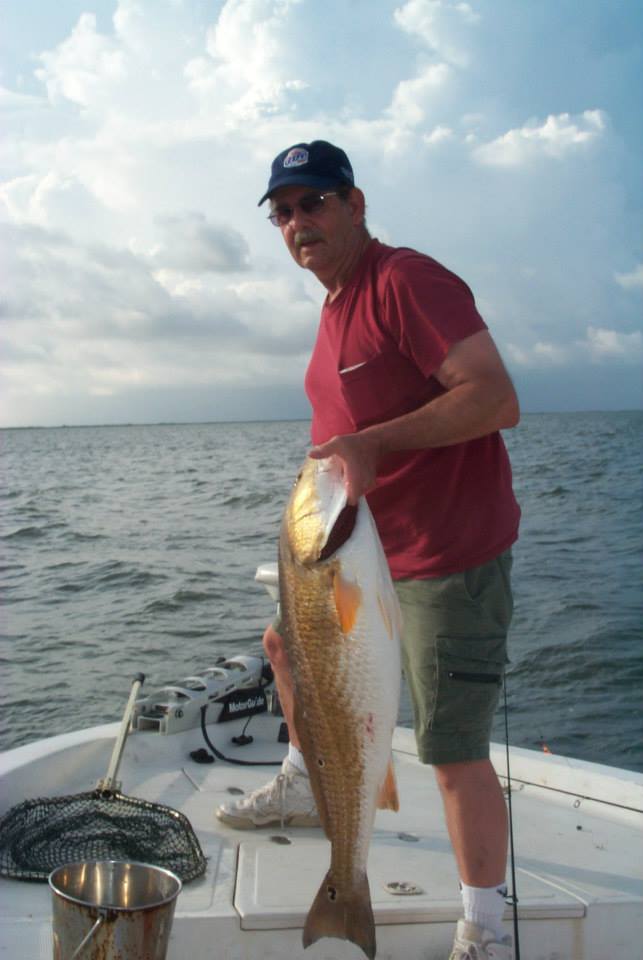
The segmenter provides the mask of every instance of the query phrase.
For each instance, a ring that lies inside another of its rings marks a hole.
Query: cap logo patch
[[[293,148],[287,154],[283,162],[283,167],[287,169],[304,165],[309,161],[309,154],[307,150],[303,148]]]

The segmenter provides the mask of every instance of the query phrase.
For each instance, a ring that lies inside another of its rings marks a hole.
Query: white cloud
[[[533,348],[533,355],[539,360],[552,365],[561,365],[567,360],[567,352],[565,348],[559,345],[546,342],[537,342]]]
[[[83,12],[69,37],[54,50],[40,54],[40,60],[43,65],[36,73],[46,86],[50,99],[54,102],[63,97],[86,108],[98,96],[107,97],[111,87],[125,79],[126,73],[124,53],[112,39],[96,32],[96,15]]]
[[[452,69],[444,63],[425,66],[416,77],[400,82],[395,90],[390,107],[388,111],[396,127],[413,127],[423,124],[439,90],[448,82]]]
[[[537,368],[558,367],[564,365],[569,358],[569,349],[565,346],[544,341],[538,341],[530,346],[524,346],[513,343],[508,343],[505,349],[509,362],[523,368]]]
[[[480,163],[502,167],[518,167],[544,156],[550,158],[561,159],[573,151],[590,145],[604,134],[606,124],[604,114],[599,110],[586,110],[580,116],[572,117],[567,113],[550,115],[539,127],[535,121],[517,129],[513,129],[494,140],[475,148],[473,155]]]
[[[617,360],[627,363],[639,363],[643,355],[643,335],[640,330],[630,333],[590,326],[585,329],[584,338],[565,342],[537,341],[530,345],[523,345],[513,342],[506,345],[505,351],[509,362],[517,367],[528,369],[565,368],[590,359],[593,362]]]
[[[7,111],[18,110],[22,112],[34,108],[40,108],[43,103],[42,98],[29,94],[21,93],[0,85],[0,108]]]
[[[222,89],[226,95],[225,115],[227,124],[232,127],[287,110],[292,95],[306,88],[307,82],[299,76],[289,74],[293,59],[283,41],[288,33],[288,19],[293,10],[302,0],[227,0],[207,36],[207,57],[201,56],[193,59],[186,65],[185,74],[192,91],[209,104],[220,100]]]
[[[639,330],[632,333],[625,333],[608,329],[589,326],[586,332],[586,341],[581,345],[588,350],[593,360],[598,361],[607,358],[617,358],[637,363],[643,356],[643,335]]]
[[[408,0],[403,6],[395,10],[394,17],[397,24],[400,28],[418,40],[436,56],[457,67],[467,67],[469,56],[466,47],[466,36],[462,32],[463,25],[471,25],[478,22],[479,16],[468,3],[452,3],[445,0]]]
[[[152,259],[154,264],[164,268],[184,270],[190,273],[197,272],[224,272],[247,270],[249,266],[247,245],[242,235],[234,229],[210,223],[204,215],[197,213],[189,213],[179,216],[167,216],[159,218],[159,224],[164,234],[164,240],[152,250]]]
[[[300,382],[305,358],[312,344],[318,311],[300,284],[278,278],[236,279],[247,265],[247,252],[238,234],[193,216],[163,223],[168,245],[151,257],[96,244],[81,244],[64,233],[27,225],[3,228],[4,263],[12,281],[2,305],[1,368],[7,391],[12,397],[35,391],[44,396],[66,396],[78,390],[101,396],[113,395],[124,384],[155,386],[217,382],[257,384],[257,378],[273,376],[285,383]],[[158,267],[166,255],[172,269]],[[176,232],[177,244],[172,251],[171,238]]]
[[[614,275],[616,282],[625,289],[630,290],[643,289],[643,264],[638,264],[631,272],[622,274],[618,272]]]
[[[283,382],[298,385],[314,335],[322,291],[313,277],[297,269],[257,205],[274,155],[287,144],[322,137],[344,145],[367,194],[369,223],[380,239],[423,249],[465,277],[515,367],[564,371],[569,364],[627,363],[639,348],[635,297],[615,296],[615,285],[634,292],[643,287],[643,264],[619,273],[631,261],[637,198],[625,128],[615,131],[609,122],[613,103],[580,84],[543,82],[542,48],[530,32],[532,15],[516,16],[508,0],[486,5],[445,0],[354,0],[347,4],[292,0],[113,0],[113,21],[94,16],[95,0],[85,0],[85,13],[58,33],[48,49],[24,59],[12,82],[5,71],[0,100],[14,134],[0,143],[0,216],[11,228],[6,268],[11,279],[3,312],[3,366],[15,393],[53,398],[74,386],[100,396],[118,395],[122,384],[254,383]],[[579,99],[602,110],[561,112]],[[583,63],[585,77],[595,59],[588,46]],[[521,177],[497,176],[513,167]],[[539,117],[521,125],[515,117]]]
[[[453,131],[451,128],[441,125],[437,125],[429,134],[425,134],[423,137],[424,142],[430,145],[435,145],[452,139],[454,135]]]
[[[0,200],[11,220],[17,223],[30,223],[44,227],[55,227],[59,224],[71,221],[75,223],[75,229],[81,233],[88,231],[94,236],[100,227],[102,213],[100,204],[92,193],[75,176],[62,174],[61,170],[50,170],[43,174],[31,174],[10,180],[0,186]]]

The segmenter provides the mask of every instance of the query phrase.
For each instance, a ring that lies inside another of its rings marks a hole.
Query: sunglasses
[[[320,213],[325,207],[327,198],[331,196],[338,196],[337,191],[327,191],[323,193],[309,193],[300,198],[293,206],[286,204],[280,204],[273,208],[268,216],[268,218],[275,227],[282,227],[288,224],[291,220],[297,208],[307,215],[314,215]]]

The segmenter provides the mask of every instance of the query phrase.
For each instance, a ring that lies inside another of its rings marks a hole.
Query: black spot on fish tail
[[[361,948],[368,959],[373,960],[376,951],[375,928],[367,876],[363,874],[355,888],[349,891],[341,891],[334,881],[330,870],[321,885],[306,920],[302,941],[305,948],[323,937],[331,937],[351,941]]]
[[[318,561],[324,561],[330,558],[351,536],[356,522],[358,505],[347,504],[340,513],[328,537],[326,542],[319,555]]]

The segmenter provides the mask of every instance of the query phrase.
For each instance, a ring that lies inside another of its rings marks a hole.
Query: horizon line
[[[0,430],[65,429],[102,428],[150,426],[217,425],[267,423],[279,423],[310,422],[311,416],[306,417],[270,417],[245,419],[199,420],[158,420],[75,423],[13,425],[5,424],[0,424]],[[575,414],[617,413],[643,413],[643,406],[613,409],[597,408],[589,408],[566,410],[523,410],[520,416]]]

